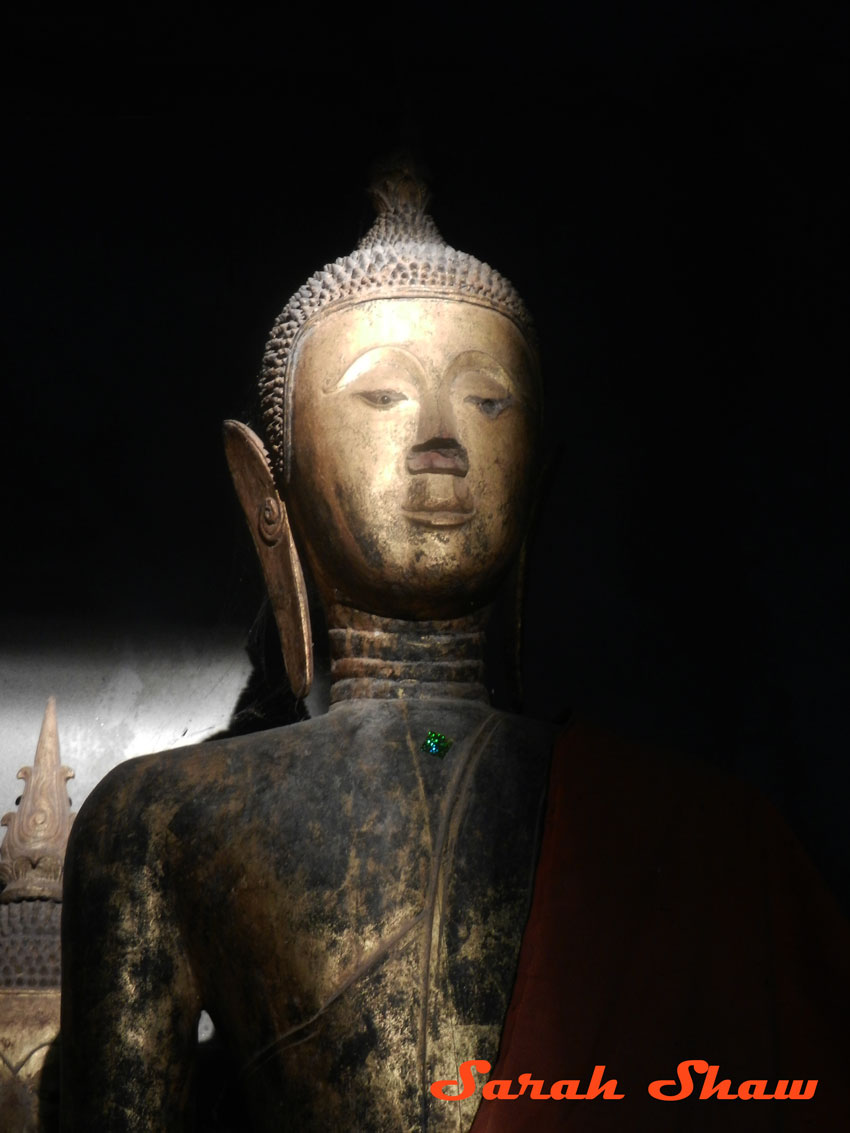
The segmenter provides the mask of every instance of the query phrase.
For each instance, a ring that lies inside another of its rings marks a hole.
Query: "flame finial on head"
[[[374,246],[413,245],[445,246],[445,242],[432,218],[426,211],[431,195],[423,174],[408,158],[400,157],[373,167],[369,193],[376,215],[375,223],[358,244],[358,249],[367,249]]]

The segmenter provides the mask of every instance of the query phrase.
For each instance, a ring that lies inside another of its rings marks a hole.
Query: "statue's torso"
[[[471,1058],[495,1060],[527,913],[542,816],[549,752],[548,729],[474,703],[447,701],[348,702],[307,724],[213,745],[173,759],[172,800],[163,830],[170,877],[179,879],[182,928],[204,1004],[228,1044],[258,1129],[457,1130],[460,1108],[467,1128],[477,1104],[437,1101],[427,1088],[435,1079],[456,1078],[458,1063]],[[438,730],[455,741],[443,759],[419,750],[428,730]]]

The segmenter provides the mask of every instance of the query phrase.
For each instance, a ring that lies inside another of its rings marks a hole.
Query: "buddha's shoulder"
[[[426,706],[385,703],[339,705],[328,715],[271,730],[201,743],[126,760],[111,770],[84,803],[74,826],[126,829],[128,825],[167,828],[178,813],[203,812],[207,821],[236,821],[261,805],[298,809],[338,795],[352,778],[362,787],[382,779],[373,773],[372,760],[414,752],[432,729],[457,740],[479,736],[508,752],[525,767],[532,756],[548,759],[551,742],[550,726],[499,712],[485,706],[448,703]],[[417,775],[409,758],[393,764],[395,776],[410,762],[410,775]]]
[[[333,750],[333,742],[324,717],[252,734],[213,740],[127,759],[114,767],[96,786],[83,805],[75,822],[75,828],[93,822],[115,821],[125,826],[128,819],[144,817],[149,821],[157,814],[163,814],[193,799],[204,797],[208,803],[216,799],[225,807],[230,796],[241,796],[269,780],[282,782],[304,770],[307,762],[321,761],[322,754]]]

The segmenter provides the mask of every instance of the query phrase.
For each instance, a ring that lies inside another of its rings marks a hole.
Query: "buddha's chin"
[[[466,615],[489,604],[499,581],[506,571],[494,564],[482,570],[480,563],[474,563],[454,554],[444,555],[438,559],[427,554],[394,564],[386,562],[380,577],[365,571],[334,579],[325,578],[320,590],[325,606],[340,604],[380,616],[410,620],[450,619]],[[433,528],[433,539],[441,539],[444,553],[454,541],[452,528]],[[428,528],[420,525],[419,529],[427,539]]]

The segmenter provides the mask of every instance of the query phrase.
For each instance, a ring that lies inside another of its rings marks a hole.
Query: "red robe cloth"
[[[472,1133],[545,1133],[556,1130],[665,1133],[830,1131],[850,1128],[850,1074],[848,1062],[850,928],[797,842],[773,807],[748,788],[702,765],[688,764],[613,738],[588,725],[574,725],[561,736],[555,751],[545,829],[532,906],[494,1079],[514,1079],[525,1072],[549,1085],[559,1079],[580,1079],[583,1094],[595,1065],[603,1066],[624,1100],[482,1100]],[[813,1100],[698,1100],[704,1077],[694,1073],[694,1095],[681,1101],[655,1101],[646,1088],[657,1079],[676,1080],[679,1062],[698,1059],[720,1066],[719,1079],[731,1079],[733,1094],[745,1080],[766,1079],[771,1094],[778,1079],[819,1080]]]

